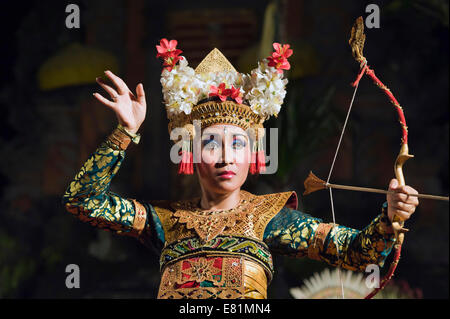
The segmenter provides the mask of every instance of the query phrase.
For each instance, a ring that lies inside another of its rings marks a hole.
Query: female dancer
[[[187,61],[176,48],[176,42],[163,39],[157,49],[166,67],[162,74],[163,92],[169,119],[169,131],[176,127],[185,128],[187,139],[179,140],[182,155],[179,173],[193,174],[193,140],[200,137],[200,159],[195,166],[200,185],[201,196],[192,199],[176,201],[125,198],[108,190],[125,157],[125,152],[130,142],[139,143],[138,132],[146,116],[146,103],[143,85],[139,84],[134,95],[121,78],[109,71],[105,72],[113,86],[98,78],[97,83],[111,96],[110,100],[95,92],[94,97],[117,115],[118,126],[87,160],[64,194],[63,202],[67,210],[84,222],[123,235],[133,236],[146,245],[160,249],[161,281],[157,298],[267,298],[267,288],[273,276],[272,253],[297,257],[307,257],[355,271],[364,271],[368,264],[383,265],[395,242],[391,221],[396,215],[403,221],[409,219],[418,205],[417,197],[405,195],[418,192],[408,186],[399,186],[396,179],[391,180],[389,187],[394,193],[388,195],[377,216],[361,231],[325,222],[297,210],[297,197],[294,191],[260,195],[255,195],[241,189],[249,173],[263,172],[265,168],[261,150],[261,134],[251,128],[262,128],[262,122],[270,115],[277,113],[284,97],[283,70],[290,68],[286,58],[292,53],[288,46],[274,45],[276,52],[266,59],[248,76],[238,74],[218,50],[213,50],[194,71],[187,66]],[[201,124],[200,135],[190,123],[197,119]]]

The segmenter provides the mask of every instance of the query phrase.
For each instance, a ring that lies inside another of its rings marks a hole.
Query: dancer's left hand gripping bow
[[[419,203],[418,198],[414,196],[410,196],[410,194],[419,194],[414,188],[406,185],[400,185],[398,179],[391,179],[389,186],[389,191],[394,193],[387,194],[388,212],[388,216],[390,221],[399,221],[403,222],[409,219],[414,212]]]

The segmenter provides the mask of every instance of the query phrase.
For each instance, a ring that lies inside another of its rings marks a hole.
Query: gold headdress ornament
[[[265,171],[265,159],[262,139],[264,135],[263,122],[272,115],[277,116],[286,93],[285,88],[288,80],[283,78],[283,71],[291,68],[287,59],[293,53],[288,45],[273,44],[275,52],[269,57],[259,62],[257,67],[248,74],[239,73],[219,50],[215,48],[205,57],[195,70],[188,66],[186,58],[180,55],[183,51],[176,49],[177,41],[164,39],[156,47],[158,52],[157,57],[163,57],[165,67],[161,76],[161,81],[167,114],[169,121],[168,128],[170,134],[174,128],[183,128],[189,132],[189,138],[176,141],[182,143],[182,158],[179,168],[178,174],[193,174],[193,168],[192,141],[195,135],[194,120],[200,121],[202,129],[215,124],[228,124],[238,126],[247,131],[252,141],[252,157],[250,169],[251,175]]]

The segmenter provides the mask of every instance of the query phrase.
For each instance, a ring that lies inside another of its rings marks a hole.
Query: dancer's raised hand
[[[104,97],[98,93],[93,94],[96,99],[106,106],[112,109],[115,113],[119,123],[131,133],[136,133],[139,129],[145,118],[146,114],[146,103],[145,94],[142,83],[139,83],[136,88],[136,95],[130,90],[122,79],[109,71],[105,71],[105,75],[110,79],[114,86],[109,85],[102,78],[96,78],[97,83],[110,95],[112,101]]]

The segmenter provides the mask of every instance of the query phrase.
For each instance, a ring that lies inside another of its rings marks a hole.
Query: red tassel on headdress
[[[257,172],[257,153],[258,152],[254,151],[255,146],[254,146],[251,153],[250,174],[256,174]],[[256,142],[253,143],[256,144]]]
[[[181,154],[182,158],[179,164],[178,174],[182,174],[189,175],[193,174],[193,160],[192,145],[192,141],[190,140],[183,140],[182,143],[182,147]]]
[[[257,156],[257,166],[258,174],[259,174],[266,171],[265,159],[265,155],[263,149],[262,151],[258,151]]]
[[[256,157],[257,164],[257,168],[258,174],[259,174],[266,171],[265,156],[265,154],[263,146],[263,134],[258,134],[259,139],[258,137],[257,154],[257,159]]]
[[[256,129],[255,135],[259,138],[255,138],[254,141],[252,148],[251,158],[250,171],[251,174],[259,174],[266,171],[265,157],[265,153],[263,147],[263,138],[264,134],[258,129]]]

